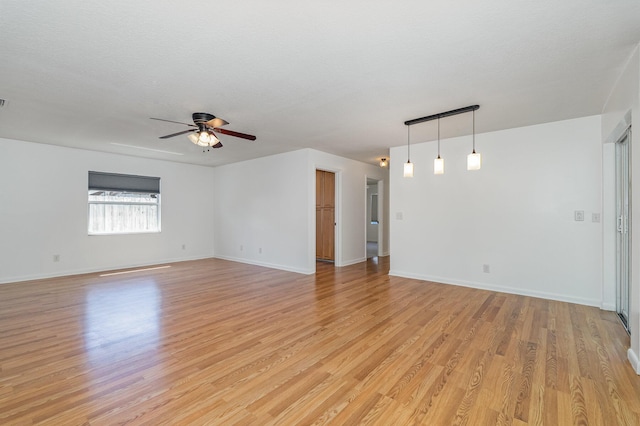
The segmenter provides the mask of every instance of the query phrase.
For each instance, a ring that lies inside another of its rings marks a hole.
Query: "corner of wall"
[[[633,348],[629,348],[627,352],[628,359],[632,367],[636,373],[636,374],[640,375],[640,363],[638,357],[632,349]]]
[[[616,307],[615,304],[614,304],[603,302],[600,306],[600,308],[601,310],[614,312],[616,311]]]

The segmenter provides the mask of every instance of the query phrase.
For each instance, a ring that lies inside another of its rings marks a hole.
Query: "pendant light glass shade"
[[[208,144],[211,140],[211,135],[207,132],[203,132],[205,131],[199,133],[199,140],[200,142]]]
[[[435,175],[439,175],[444,174],[444,159],[439,156],[434,160],[434,173]]]
[[[476,153],[475,148],[475,110],[473,110],[473,137],[472,135],[473,146],[472,153],[467,156],[467,170],[473,171],[481,168],[481,153]]]
[[[193,143],[197,145],[199,141],[198,135],[200,135],[197,133],[192,133],[188,135],[189,140]]]
[[[479,170],[481,167],[481,155],[480,153],[476,153],[475,150],[472,153],[467,156],[467,170],[473,171],[474,170]]]
[[[403,176],[406,177],[413,177],[413,173],[414,167],[413,163],[410,162],[410,126],[407,125],[407,137],[408,155],[408,159],[406,163],[404,165],[404,171]]]
[[[404,163],[404,177],[413,177],[413,172],[414,168],[413,163],[409,162],[411,161],[406,161],[408,162]]]
[[[204,131],[202,132],[192,133],[188,135],[189,140],[193,143],[199,146],[206,147],[216,145],[219,141],[216,136],[210,133]]]
[[[439,175],[444,174],[444,160],[440,155],[440,118],[438,118],[438,128],[437,151],[437,157],[434,161],[434,173],[435,175]]]

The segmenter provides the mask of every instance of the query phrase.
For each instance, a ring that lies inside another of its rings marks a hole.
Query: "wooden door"
[[[335,175],[334,173],[318,170],[316,170],[316,258],[321,260],[334,261],[335,253],[335,240]]]

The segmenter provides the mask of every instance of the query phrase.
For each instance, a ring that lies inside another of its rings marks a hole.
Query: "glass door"
[[[630,235],[631,225],[630,221],[631,205],[630,196],[631,192],[630,155],[630,151],[631,129],[629,128],[625,134],[616,144],[616,214],[617,238],[616,261],[617,265],[616,278],[616,310],[625,328],[629,331],[629,306],[630,270],[631,272],[630,263],[631,258],[630,247]]]

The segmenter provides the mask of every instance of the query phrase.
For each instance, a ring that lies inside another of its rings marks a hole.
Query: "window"
[[[160,178],[89,171],[88,200],[88,234],[95,235],[133,233],[149,233],[160,232]]]

